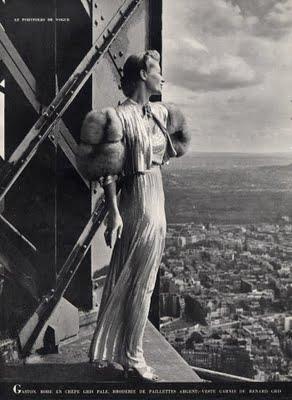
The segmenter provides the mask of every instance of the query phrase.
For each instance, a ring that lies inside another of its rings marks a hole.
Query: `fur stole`
[[[168,111],[167,128],[169,134],[173,145],[177,153],[177,158],[185,154],[189,147],[191,139],[191,137],[186,121],[184,114],[180,111],[178,107],[171,103],[161,103],[166,107]]]
[[[98,112],[94,110],[88,113],[85,118],[82,125],[80,142],[76,156],[77,164],[80,170],[85,177],[90,180],[96,180],[103,176],[119,174],[123,168],[125,153],[124,145],[122,141],[123,135],[123,131],[121,122],[114,108],[108,108]]]

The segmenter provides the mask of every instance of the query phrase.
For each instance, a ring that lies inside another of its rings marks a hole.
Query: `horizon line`
[[[292,157],[292,150],[288,151],[269,151],[265,152],[255,151],[213,151],[209,150],[204,151],[194,150],[190,150],[185,154],[187,155],[191,153],[205,153],[224,154],[263,154],[261,155],[268,154],[291,154]]]

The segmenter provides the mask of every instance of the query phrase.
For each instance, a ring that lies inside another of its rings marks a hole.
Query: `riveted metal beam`
[[[92,5],[92,14],[93,22],[92,26],[93,32],[93,39],[97,38],[101,33],[105,25],[112,17],[113,12],[113,8],[116,7],[114,11],[118,12],[120,17],[122,20],[126,18],[123,11],[120,7],[123,3],[123,0],[115,1],[101,0],[97,1],[93,0]],[[118,49],[120,42],[120,36],[124,34],[122,31],[117,39],[116,37],[108,51],[109,58],[112,62],[114,66],[118,76],[121,77],[121,71],[120,69],[123,65],[124,59],[119,54],[122,48]]]
[[[149,48],[149,40],[148,43],[143,40],[142,31],[135,30],[133,24],[126,26],[119,35],[113,42],[110,47],[108,54],[109,58],[114,66],[113,71],[115,75],[115,78],[118,83],[118,88],[121,89],[119,82],[122,75],[123,66],[127,57],[131,54],[137,52],[141,52],[144,48],[145,50]],[[136,20],[136,24],[140,19],[140,21],[145,20],[145,15],[150,15],[150,10],[149,1],[143,3],[143,6],[137,11]],[[139,43],[143,43],[143,47],[137,47],[133,44],[136,42],[132,38],[132,34],[140,38]],[[150,32],[146,26],[145,27],[149,33],[147,36],[149,36]],[[123,13],[121,13],[121,17],[124,18]],[[151,20],[152,16],[148,19]]]
[[[122,37],[124,32],[123,32],[118,36],[120,37],[116,39],[111,46],[110,50],[108,52],[110,58],[114,66],[118,76],[122,78],[122,74],[123,66],[125,62],[126,54],[126,50],[125,39]]]
[[[117,14],[125,2],[125,0],[92,0],[91,8],[92,24],[92,34],[93,42],[104,33],[104,31],[110,22],[113,17],[113,15]]]
[[[2,174],[0,170],[0,199],[1,201],[17,179],[33,157],[42,143],[54,128],[60,119],[91,75],[96,65],[101,61],[102,57],[108,50],[115,37],[117,36],[125,24],[140,4],[142,0],[135,0],[133,1],[126,1],[109,23],[104,34],[98,39],[75,70],[72,75],[46,110],[39,118],[24,139],[13,153],[8,161],[10,168],[6,169]],[[122,12],[123,18],[121,16]]]
[[[41,106],[36,97],[36,84],[35,80],[30,71],[13,45],[4,30],[0,28],[0,53],[2,61],[5,65],[13,77],[21,88],[23,92],[32,105],[35,110],[39,113]]]
[[[5,30],[0,30],[0,53],[4,63],[30,103],[37,113],[39,113],[42,107],[36,96],[36,82],[34,77],[4,31]],[[89,181],[82,175],[77,166],[75,157],[77,145],[75,140],[66,126],[64,122],[61,119],[58,128],[58,143],[65,154],[88,188],[90,187]],[[54,142],[50,136],[49,139]]]
[[[20,331],[18,336],[21,352],[24,357],[28,355],[32,348],[34,343],[46,322],[53,312],[61,298],[64,294],[78,268],[90,247],[91,242],[96,232],[103,220],[107,212],[104,197],[101,197],[98,201],[94,210],[88,222],[75,245],[64,264],[59,274],[56,286],[45,295],[34,313],[25,324]]]
[[[5,224],[15,235],[17,237],[27,245],[32,251],[36,253],[37,251],[36,247],[22,234],[8,221],[4,218],[4,216],[0,214],[0,225],[3,224]]]

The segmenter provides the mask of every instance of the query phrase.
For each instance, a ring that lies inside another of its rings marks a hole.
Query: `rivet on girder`
[[[88,70],[85,70],[84,73],[87,74],[88,74]]]
[[[47,304],[49,302],[49,298],[47,297],[45,297],[44,300]]]
[[[99,214],[95,211],[93,214],[94,214],[95,216]]]
[[[99,25],[98,24],[98,21],[96,19],[94,22],[95,26]]]
[[[42,135],[38,135],[38,139],[41,139],[42,137]]]
[[[118,85],[118,89],[121,90],[122,89],[121,85]]]
[[[117,55],[115,53],[113,56],[114,59],[117,59]]]
[[[69,273],[72,274],[73,274],[73,270],[70,270]]]
[[[71,90],[70,93],[72,96],[74,94],[74,90]]]
[[[121,57],[125,54],[121,51],[119,53],[120,58]]]
[[[104,20],[104,18],[101,14],[101,17],[100,17],[103,22]]]
[[[53,106],[52,104],[50,107],[51,110],[54,110],[55,108],[54,104]]]
[[[53,135],[51,135],[49,136],[51,140],[54,140],[55,138],[55,136]]]
[[[48,112],[44,112],[43,115],[46,119],[49,115]]]
[[[120,66],[119,70],[122,74],[123,71],[123,68],[121,67]]]
[[[95,188],[93,192],[95,194],[97,194],[97,190]]]
[[[94,5],[95,9],[96,8],[98,7],[96,2]]]
[[[84,245],[82,246],[84,250],[87,249],[87,245]]]
[[[55,289],[52,288],[50,291],[52,294],[55,293]]]

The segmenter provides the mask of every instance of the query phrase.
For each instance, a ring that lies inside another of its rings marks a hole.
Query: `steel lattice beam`
[[[8,37],[4,31],[5,30],[0,29],[0,52],[3,62],[4,63],[30,103],[37,113],[40,113],[42,107],[36,96],[36,83],[35,79]],[[61,119],[58,126],[58,143],[65,154],[77,172],[81,177],[89,189],[90,185],[88,181],[77,168],[75,156],[77,145],[73,137],[63,121]]]
[[[29,319],[20,331],[18,337],[21,350],[23,356],[28,355],[35,341],[60,300],[64,294],[78,268],[90,247],[91,242],[97,230],[101,224],[106,214],[107,210],[105,203],[104,196],[102,196],[97,203],[94,211],[91,216],[91,217],[63,266],[58,277],[56,287],[53,289],[44,297],[34,313]]]
[[[105,33],[100,37],[97,40],[81,62],[67,82],[62,88],[45,112],[40,117],[20,144],[13,153],[10,158],[0,177],[0,201],[1,201],[38,150],[39,147],[60,120],[61,117],[87,81],[91,75],[95,66],[99,63],[122,28],[142,1],[143,0],[134,0],[123,4],[107,26]]]
[[[88,53],[48,108],[46,112],[40,117],[21,144],[12,155],[9,161],[11,168],[2,178],[2,192],[0,195],[1,200],[33,156],[42,142],[49,134],[60,119],[61,116],[69,106],[91,74],[94,68],[108,50],[111,44],[122,28],[136,9],[142,0],[135,0],[133,1],[125,1],[108,25],[106,33],[97,39],[92,48]],[[56,287],[49,292],[43,299],[32,316],[26,323],[20,331],[18,338],[23,356],[28,355],[35,341],[60,300],[90,247],[91,242],[95,234],[106,214],[107,210],[103,195],[97,202],[93,213],[90,219],[62,268],[58,277]]]
[[[92,1],[90,0],[80,0],[89,18],[90,17],[91,19],[92,15],[92,8],[91,10],[92,5]],[[122,75],[121,72],[120,68],[117,64],[114,56],[111,50],[108,50],[108,53],[111,60],[117,71],[120,76]]]

